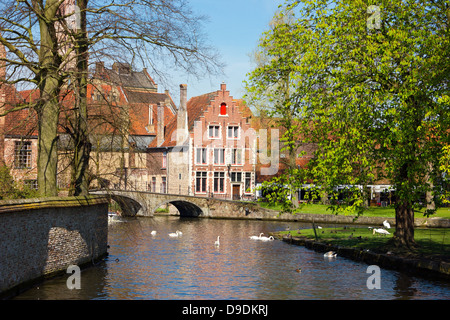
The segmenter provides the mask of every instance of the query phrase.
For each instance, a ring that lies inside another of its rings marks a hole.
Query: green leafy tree
[[[414,233],[414,209],[427,191],[437,192],[435,181],[443,175],[438,163],[443,155],[443,148],[449,141],[450,20],[450,1],[339,1],[332,5],[327,1],[314,0],[310,1],[287,1],[286,9],[299,15],[295,22],[295,27],[302,36],[294,38],[299,49],[297,57],[287,50],[279,50],[280,59],[284,58],[297,67],[291,94],[297,93],[297,100],[302,108],[300,119],[308,141],[317,143],[317,150],[308,170],[309,177],[326,192],[333,194],[339,185],[353,186],[346,203],[361,212],[365,206],[367,195],[366,185],[385,179],[389,180],[395,190],[396,228],[393,239],[395,245],[410,249],[415,248]]]
[[[273,191],[273,195],[266,198],[273,203],[281,203],[284,210],[289,211],[298,206],[297,192],[301,175],[296,163],[298,148],[301,142],[298,132],[298,118],[302,109],[299,99],[299,92],[294,90],[300,88],[297,82],[302,81],[299,75],[299,66],[294,63],[303,50],[300,45],[303,35],[294,23],[294,17],[289,11],[276,14],[270,24],[270,29],[263,34],[258,47],[252,54],[256,67],[249,75],[248,81],[246,81],[246,102],[255,107],[262,117],[271,117],[275,126],[282,130],[282,136],[280,140],[282,147],[280,151],[287,151],[287,158],[281,159],[286,167],[284,175],[275,178],[270,182],[265,182],[264,189]],[[282,188],[276,187],[280,185],[284,186]]]
[[[439,169],[443,172],[442,183],[443,191],[441,195],[440,194],[440,199],[443,204],[450,204],[450,145],[444,146],[443,153],[443,154],[440,160],[440,165]]]
[[[33,189],[28,185],[19,183],[14,180],[10,172],[10,168],[7,167],[4,163],[0,163],[0,200],[4,200],[22,198],[30,198],[37,197],[37,190]]]

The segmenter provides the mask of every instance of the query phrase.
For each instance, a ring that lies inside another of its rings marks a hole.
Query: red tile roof
[[[37,136],[37,116],[34,109],[26,107],[25,100],[19,91],[17,91],[14,86],[3,84],[1,89],[5,92],[5,102],[4,111],[8,112],[5,117],[5,123],[4,134],[14,136]],[[17,108],[19,110],[12,111]]]

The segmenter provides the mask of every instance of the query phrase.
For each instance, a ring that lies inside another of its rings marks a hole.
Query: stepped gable
[[[188,130],[190,133],[193,129],[194,124],[203,114],[211,103],[211,101],[218,95],[217,91],[190,98],[187,103],[188,125]],[[164,141],[160,147],[172,147],[176,146],[176,141],[177,117],[174,117],[166,126]],[[157,147],[157,143],[156,139],[149,144],[149,148],[153,148]]]

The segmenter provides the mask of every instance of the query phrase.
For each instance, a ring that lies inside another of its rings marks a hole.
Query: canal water
[[[171,216],[148,218],[132,218],[109,224],[109,254],[106,260],[81,272],[81,289],[67,289],[68,274],[48,281],[19,295],[15,299],[35,299],[119,300],[202,300],[229,300],[233,299],[246,300],[295,300],[299,299],[330,300],[354,299],[370,300],[419,299],[446,300],[450,298],[450,283],[413,277],[394,271],[381,269],[380,278],[381,289],[368,289],[367,282],[372,273],[368,273],[368,265],[340,257],[324,258],[323,254],[278,240],[270,241],[251,240],[248,236],[289,229],[310,228],[311,224],[292,222],[202,219],[195,218],[187,219]],[[183,234],[173,239],[168,234],[180,230]],[[219,235],[220,246],[214,246]],[[156,235],[150,234],[154,230]]]

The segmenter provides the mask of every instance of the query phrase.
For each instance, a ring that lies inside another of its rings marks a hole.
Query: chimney
[[[177,114],[177,141],[176,145],[181,145],[186,141],[188,134],[188,127],[187,104],[187,84],[180,84],[180,105]]]
[[[157,127],[157,144],[158,148],[164,141],[164,104],[165,103],[161,102],[158,104],[157,111],[157,122],[158,120]]]

